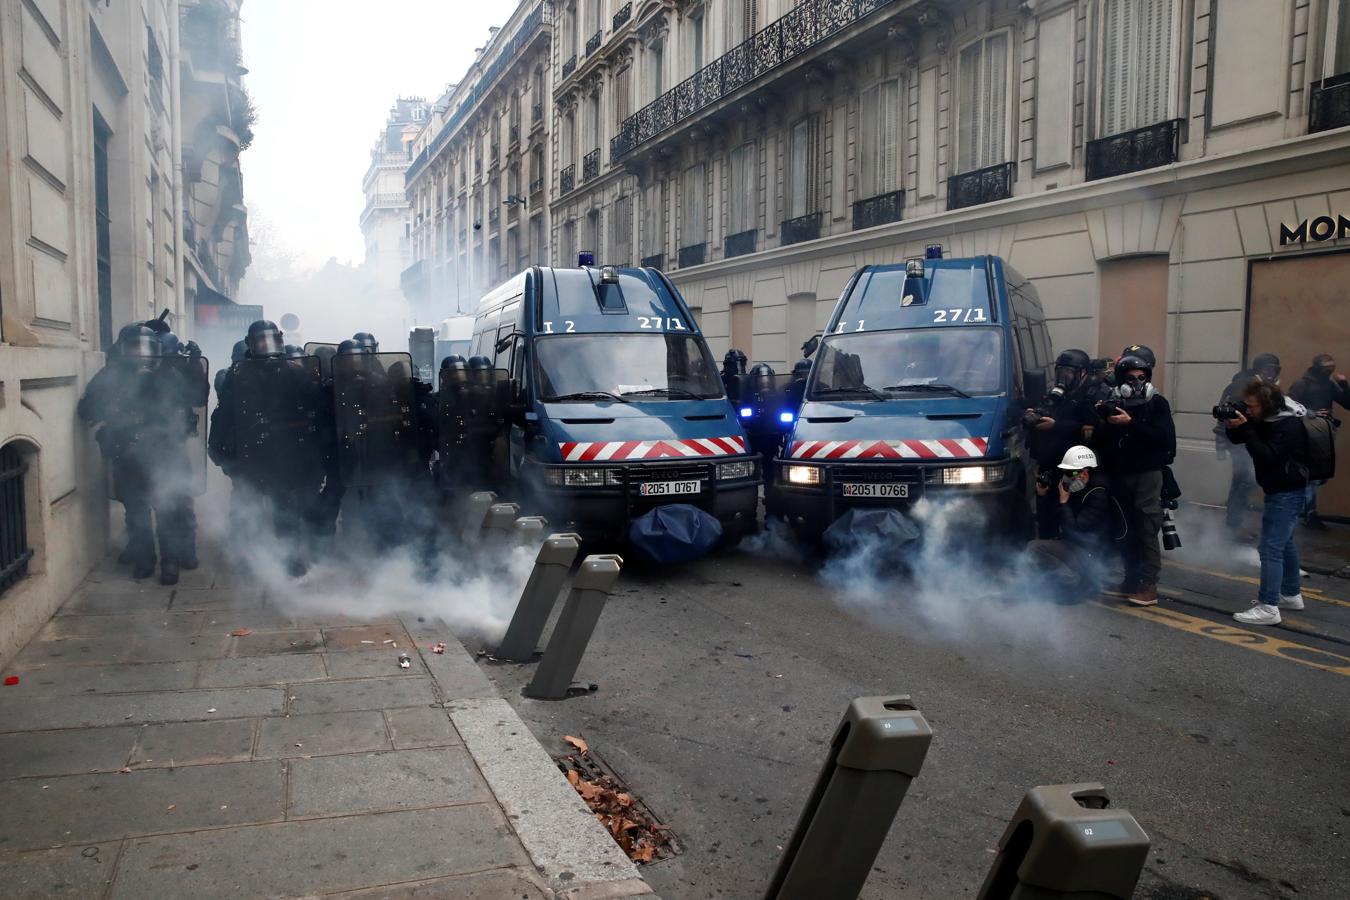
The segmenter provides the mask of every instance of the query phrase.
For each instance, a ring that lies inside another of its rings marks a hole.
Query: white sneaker
[[[1290,596],[1281,595],[1278,602],[1278,609],[1300,610],[1304,610],[1304,599],[1300,593]]]
[[[1278,606],[1257,603],[1246,611],[1235,613],[1232,617],[1240,623],[1254,625],[1278,625],[1282,621]]]

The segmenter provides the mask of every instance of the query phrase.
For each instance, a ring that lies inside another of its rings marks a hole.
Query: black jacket
[[[1333,404],[1337,404],[1350,411],[1350,388],[1340,382],[1323,376],[1319,370],[1310,368],[1305,375],[1292,385],[1287,394],[1311,411],[1332,410]]]
[[[1306,470],[1301,464],[1307,458],[1308,444],[1305,428],[1300,420],[1306,412],[1297,402],[1287,401],[1286,409],[1270,419],[1259,421],[1250,420],[1229,433],[1234,443],[1245,444],[1254,464],[1256,480],[1266,494],[1303,490],[1307,484]]]
[[[1055,423],[1053,427],[1043,431],[1032,427],[1027,430],[1027,443],[1033,457],[1041,468],[1052,468],[1058,465],[1069,448],[1084,443],[1082,431],[1084,425],[1093,423],[1095,418],[1090,399],[1081,390],[1068,396],[1050,411]]]
[[[1164,395],[1157,394],[1141,404],[1124,406],[1133,421],[1125,425],[1115,425],[1103,419],[1096,424],[1091,443],[1092,448],[1097,451],[1105,469],[1114,475],[1133,474],[1160,470],[1171,463],[1176,451],[1176,434],[1170,406]]]
[[[1101,552],[1122,535],[1116,533],[1123,528],[1123,518],[1116,513],[1110,478],[1099,468],[1092,470],[1089,485],[1082,491],[1070,494],[1068,503],[1057,503],[1061,537],[1086,552],[1095,555]]]

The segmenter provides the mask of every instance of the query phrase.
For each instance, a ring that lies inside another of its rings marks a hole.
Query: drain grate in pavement
[[[630,858],[641,864],[649,864],[672,858],[683,850],[674,834],[628,786],[625,781],[591,749],[583,752],[554,759],[557,765],[606,829]]]

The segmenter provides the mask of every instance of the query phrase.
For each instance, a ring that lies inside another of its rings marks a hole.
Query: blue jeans
[[[1279,596],[1292,596],[1300,593],[1300,573],[1299,558],[1293,537],[1297,522],[1304,509],[1305,493],[1303,489],[1266,494],[1259,542],[1260,572],[1259,603],[1273,606],[1278,604]]]
[[[1326,483],[1325,481],[1310,481],[1305,489],[1305,510],[1303,516],[1304,518],[1317,516],[1317,494],[1320,487]]]

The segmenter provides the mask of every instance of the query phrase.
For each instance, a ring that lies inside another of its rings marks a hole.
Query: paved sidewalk
[[[258,589],[233,582],[206,559],[174,589],[132,580],[110,560],[99,568],[3,674],[19,676],[19,685],[0,687],[0,894],[7,898],[216,898],[302,896],[516,898],[651,896],[634,867],[589,813],[534,738],[447,630],[396,615],[359,622],[337,616],[297,617],[278,610]],[[411,669],[399,668],[398,653],[411,654]],[[449,645],[443,656],[428,649],[442,639]]]

